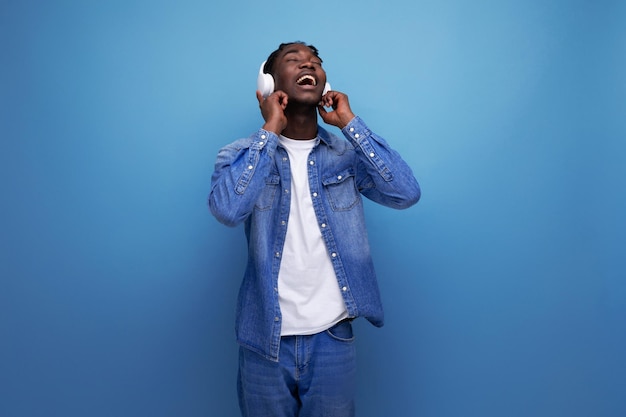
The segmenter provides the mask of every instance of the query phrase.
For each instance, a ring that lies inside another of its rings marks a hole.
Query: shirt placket
[[[349,314],[351,316],[356,314],[356,306],[349,287],[341,259],[327,215],[322,201],[321,182],[319,179],[319,165],[317,155],[320,153],[315,151],[317,147],[309,154],[308,165],[308,176],[313,206],[321,233],[329,254],[341,292]]]

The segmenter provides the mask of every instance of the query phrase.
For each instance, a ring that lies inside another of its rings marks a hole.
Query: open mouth
[[[312,86],[316,86],[317,84],[317,80],[311,75],[304,75],[297,79],[296,84],[303,86],[308,85]]]

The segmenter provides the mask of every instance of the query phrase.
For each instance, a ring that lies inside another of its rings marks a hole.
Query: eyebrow
[[[303,52],[301,49],[288,49],[290,50],[286,50],[283,54],[283,58],[290,54],[299,54]],[[310,53],[321,62],[323,62],[323,60],[311,50]]]

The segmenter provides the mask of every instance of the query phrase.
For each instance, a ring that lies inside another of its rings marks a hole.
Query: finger
[[[326,123],[328,123],[328,113],[322,106],[318,106],[318,112],[322,120]]]
[[[275,92],[275,93],[279,103],[283,109],[283,111],[286,107],[288,102],[288,95],[284,92],[279,90]]]
[[[259,103],[259,106],[261,106],[264,100],[265,100],[262,94],[258,89],[256,92],[256,96]]]
[[[318,106],[318,112],[320,116],[324,122],[329,124],[334,125],[333,120],[335,117],[335,113],[332,111],[327,111],[324,107],[320,106]]]
[[[341,94],[341,93],[337,91],[332,90],[328,92],[327,95],[331,100],[336,100],[340,98]]]
[[[348,99],[346,95],[342,93],[337,91],[333,91],[333,96],[332,94],[331,98],[335,104],[336,105],[338,105],[342,103],[347,102]]]

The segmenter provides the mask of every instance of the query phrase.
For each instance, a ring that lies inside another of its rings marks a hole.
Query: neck
[[[287,127],[283,130],[282,135],[292,139],[301,140],[306,140],[315,138],[317,135],[317,114],[315,106],[304,109],[291,108],[289,106],[284,110],[288,120]]]

